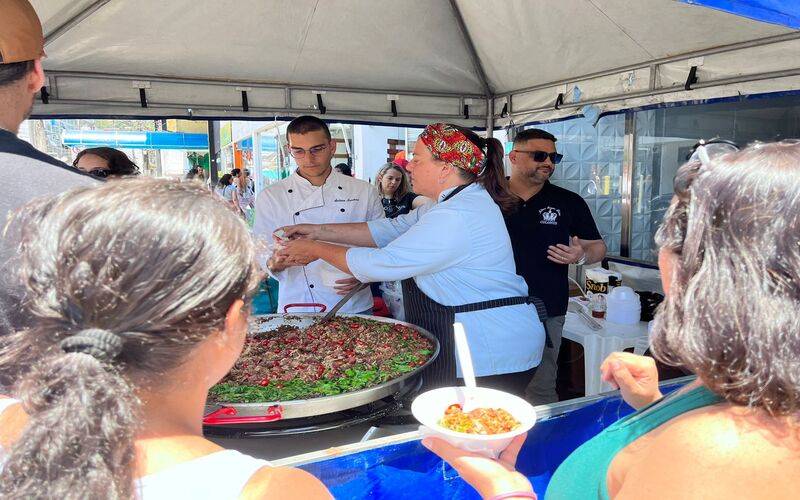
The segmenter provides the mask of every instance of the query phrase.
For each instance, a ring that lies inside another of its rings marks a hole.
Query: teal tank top
[[[674,393],[619,420],[582,445],[569,455],[556,471],[550,481],[545,496],[545,500],[609,499],[606,480],[610,463],[620,451],[638,438],[674,418],[690,411],[719,403],[723,400],[702,385],[681,394]]]

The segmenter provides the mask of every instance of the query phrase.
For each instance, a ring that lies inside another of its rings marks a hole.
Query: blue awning
[[[261,152],[277,152],[277,142],[275,136],[267,136],[265,135],[261,137]],[[248,137],[241,140],[236,143],[238,148],[242,150],[253,150],[253,142],[252,137]]]
[[[685,3],[699,5],[719,10],[751,19],[768,23],[781,25],[800,30],[800,1],[796,0],[681,0]]]
[[[158,132],[140,131],[109,131],[77,130],[75,131],[65,131],[62,136],[62,143],[66,146],[74,146],[97,147],[104,146],[130,149],[204,150],[208,150],[208,134],[156,131]]]

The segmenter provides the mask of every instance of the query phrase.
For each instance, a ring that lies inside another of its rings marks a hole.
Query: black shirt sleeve
[[[602,239],[591,212],[585,200],[576,194],[572,203],[574,207],[573,216],[571,221],[570,236],[576,236],[580,239],[585,240],[597,240]]]

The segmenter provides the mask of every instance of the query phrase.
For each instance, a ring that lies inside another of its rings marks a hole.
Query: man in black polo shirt
[[[556,137],[540,128],[521,131],[515,138],[513,151],[508,155],[513,167],[509,185],[512,192],[523,200],[517,212],[505,218],[515,257],[517,273],[525,279],[529,287],[529,293],[542,299],[548,311],[547,332],[554,346],[545,348],[541,362],[533,379],[526,390],[526,395],[533,404],[545,404],[559,401],[555,390],[556,384],[557,361],[568,300],[568,264],[582,265],[598,262],[605,256],[606,248],[586,203],[579,195],[550,183],[549,179],[562,157],[555,149]]]
[[[30,114],[34,101],[34,97],[44,84],[42,65],[44,39],[40,22],[32,6],[25,0],[1,0],[0,5],[0,171],[8,183],[0,197],[0,300],[0,336],[20,326],[21,317],[18,313],[20,290],[9,280],[16,266],[11,261],[16,249],[16,227],[11,226],[6,234],[1,231],[6,225],[7,217],[16,209],[37,197],[61,192],[77,186],[95,184],[92,178],[61,162],[39,151],[16,136],[20,125]]]

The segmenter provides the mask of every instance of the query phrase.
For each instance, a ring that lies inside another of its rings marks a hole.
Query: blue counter
[[[417,439],[301,465],[306,470],[322,480],[337,499],[357,499],[364,498],[385,499],[438,498],[479,499],[477,493],[456,474],[454,470],[422,446]],[[608,396],[562,414],[539,421],[530,432],[518,460],[518,470],[529,477],[539,498],[543,497],[550,479],[558,466],[573,450],[611,424],[633,410],[617,396]],[[681,386],[683,383],[662,386],[662,392],[667,393]]]

